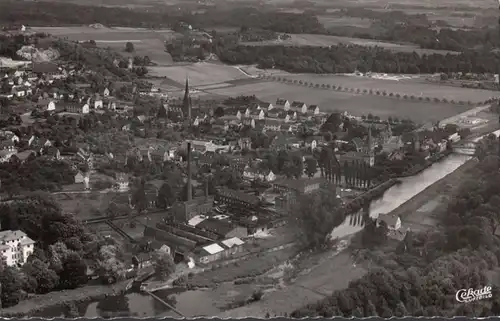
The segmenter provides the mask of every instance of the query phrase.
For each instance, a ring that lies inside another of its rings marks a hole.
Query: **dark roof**
[[[310,110],[314,110],[319,106],[317,105],[310,105],[310,107],[309,105],[307,109]]]
[[[293,101],[291,105],[291,107],[301,107],[305,104],[303,102],[297,101]]]
[[[58,72],[59,70],[57,64],[50,62],[42,62],[38,63],[34,63],[32,69],[33,72],[38,73],[45,73]]]
[[[221,188],[223,189],[218,190],[218,195],[220,196],[238,200],[247,203],[251,205],[258,205],[260,201],[258,197],[251,195],[245,193],[240,191],[225,188]]]
[[[302,192],[305,190],[305,187],[310,185],[320,183],[320,184],[326,182],[324,178],[314,178],[288,179],[284,179],[276,181],[273,184],[297,191]]]
[[[276,105],[284,105],[287,101],[286,99],[278,98],[276,101]]]
[[[205,230],[210,231],[222,236],[225,236],[233,230],[236,226],[233,224],[227,221],[220,220],[212,218],[207,218],[209,219],[204,220],[195,226],[198,228]]]

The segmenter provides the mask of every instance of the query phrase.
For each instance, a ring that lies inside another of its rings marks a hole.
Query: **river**
[[[414,176],[402,178],[401,183],[392,187],[385,192],[382,197],[371,202],[369,209],[369,216],[375,218],[381,213],[389,213],[437,181],[454,171],[472,157],[469,156],[453,154]],[[99,302],[88,303],[78,307],[82,317],[96,317],[108,315],[112,312],[114,316],[133,316],[140,317],[167,316],[176,317],[175,313],[169,311],[150,296],[137,293],[133,293],[123,296],[111,297]],[[217,315],[220,311],[214,306],[213,292],[209,290],[184,291],[169,289],[155,292],[157,296],[173,305],[188,317]],[[343,224],[333,230],[332,237],[343,237],[360,231],[363,227],[362,213],[357,213],[346,218]],[[60,308],[43,311],[35,316],[48,318],[64,316]]]

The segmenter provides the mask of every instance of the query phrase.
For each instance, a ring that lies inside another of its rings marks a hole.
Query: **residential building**
[[[266,112],[267,112],[273,109],[274,107],[272,103],[266,103],[268,102],[260,104],[259,105],[259,109],[261,109],[265,111]]]
[[[276,101],[275,106],[276,108],[281,109],[285,111],[291,110],[290,109],[291,106],[289,101],[285,99],[281,98],[278,98]]]
[[[249,118],[256,119],[261,120],[265,119],[265,114],[264,110],[257,110],[250,112]]]
[[[6,264],[9,266],[14,266],[21,265],[26,263],[28,257],[33,253],[35,241],[31,239],[23,232],[19,230],[13,231],[7,230],[0,232],[0,252],[5,260]]]
[[[117,173],[116,176],[116,184],[119,190],[122,191],[127,191],[129,188],[129,178],[127,174],[123,173]]]
[[[307,114],[312,115],[319,115],[320,111],[319,106],[317,105],[311,105],[307,107]]]
[[[280,131],[283,124],[284,123],[280,121],[275,119],[269,119],[269,118],[264,121],[263,130],[264,131]]]
[[[398,230],[400,229],[402,224],[399,216],[391,214],[379,214],[378,218],[377,219],[377,226],[380,226],[381,223],[384,222],[389,230]]]
[[[301,114],[306,114],[308,110],[307,111],[307,106],[305,103],[298,101],[293,101],[290,106],[290,110]]]
[[[276,175],[270,170],[266,172],[263,172],[256,168],[251,167],[247,165],[244,170],[243,172],[243,176],[244,178],[252,180],[259,179],[266,182],[271,182],[275,180],[276,179]]]

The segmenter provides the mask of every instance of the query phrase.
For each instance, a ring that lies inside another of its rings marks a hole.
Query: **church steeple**
[[[189,86],[188,79],[186,76],[185,89],[185,90],[183,102],[183,112],[187,113],[187,117],[190,124],[191,121],[191,102],[189,94]]]
[[[368,129],[367,147],[367,151],[370,152],[373,150],[372,132],[371,124],[370,127]]]

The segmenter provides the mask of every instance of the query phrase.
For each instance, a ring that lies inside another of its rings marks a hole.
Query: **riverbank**
[[[0,311],[0,317],[24,317],[31,316],[36,313],[46,309],[60,308],[69,303],[75,303],[75,304],[105,299],[105,297],[117,295],[121,294],[125,292],[125,288],[129,280],[127,280],[111,285],[90,285],[75,289],[48,293],[49,294],[40,295],[27,299],[12,307],[4,308]]]
[[[477,163],[477,159],[471,158],[454,171],[434,183],[389,213],[400,217],[402,221],[403,227],[409,227],[413,230],[419,230],[438,227],[435,218],[445,209],[449,199],[452,197],[463,180],[473,176],[473,169]]]

